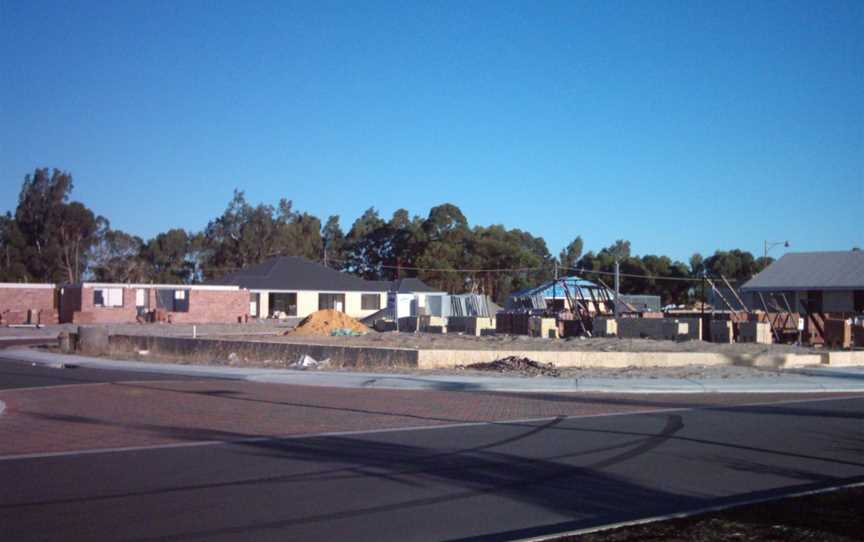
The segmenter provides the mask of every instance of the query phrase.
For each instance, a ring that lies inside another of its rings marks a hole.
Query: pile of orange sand
[[[315,312],[306,317],[296,328],[285,333],[287,334],[330,336],[333,331],[337,329],[348,329],[360,333],[369,333],[370,329],[355,319],[339,311],[328,309]]]

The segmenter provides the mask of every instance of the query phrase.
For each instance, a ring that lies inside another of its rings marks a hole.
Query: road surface
[[[648,397],[572,394],[518,394],[334,389],[213,380],[160,380],[152,374],[49,369],[0,362],[0,399],[8,405],[0,420],[0,538],[7,540],[291,540],[302,539],[403,540],[518,539],[864,480],[864,398],[857,396],[654,396]]]

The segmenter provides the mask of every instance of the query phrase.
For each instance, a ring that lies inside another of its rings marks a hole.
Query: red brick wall
[[[189,289],[189,312],[169,312],[170,320],[175,323],[235,323],[245,320],[248,316],[250,295],[248,290],[209,290]],[[80,304],[71,310],[71,322],[82,324],[90,324],[133,323],[137,322],[136,293],[137,288],[123,288],[123,306],[107,308],[93,306],[93,288],[70,288],[66,290],[71,298],[80,300]],[[156,309],[156,288],[148,288],[149,310]],[[64,298],[64,316],[66,312],[66,302]],[[183,285],[178,285],[177,289],[183,289]],[[75,303],[71,300],[70,305]]]
[[[83,287],[74,292],[80,299],[79,309],[74,311],[72,321],[78,324],[88,324],[135,323],[137,314],[135,303],[135,288],[123,288],[123,307],[102,307],[94,306],[94,289],[89,287]],[[72,289],[68,290],[73,293]]]
[[[189,290],[189,312],[171,312],[172,321],[176,323],[237,323],[245,320],[248,316],[249,310],[250,294],[248,290],[227,291],[219,290]]]
[[[35,323],[49,324],[57,323],[58,317],[56,302],[56,288],[13,287],[0,285],[0,324],[12,324]]]

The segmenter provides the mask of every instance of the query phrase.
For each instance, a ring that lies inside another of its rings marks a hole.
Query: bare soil
[[[559,542],[631,542],[642,541],[753,542],[767,540],[793,542],[837,542],[860,541],[864,532],[864,488],[858,487],[823,494],[787,499],[766,503],[739,507],[723,511],[686,518],[603,531],[577,536],[567,536],[556,540]]]
[[[256,341],[281,342],[301,342],[330,345],[409,348],[415,349],[482,350],[543,351],[570,350],[575,351],[641,352],[710,352],[732,354],[791,353],[819,352],[819,350],[788,345],[766,345],[751,343],[719,344],[700,341],[686,341],[680,342],[644,339],[590,338],[549,339],[516,335],[497,335],[476,337],[468,335],[394,332],[373,332],[367,335],[358,337],[340,337],[322,336],[306,337],[293,333],[282,336],[247,336],[233,335],[229,338]]]

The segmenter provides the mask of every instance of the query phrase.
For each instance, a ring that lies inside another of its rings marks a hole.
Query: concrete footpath
[[[805,368],[785,371],[782,375],[774,377],[691,379],[653,378],[583,378],[525,377],[383,373],[227,367],[113,360],[102,358],[56,354],[24,348],[10,348],[0,351],[0,358],[49,366],[74,366],[209,378],[218,378],[293,385],[354,388],[455,391],[551,392],[668,393],[791,393],[864,392],[864,367]]]

